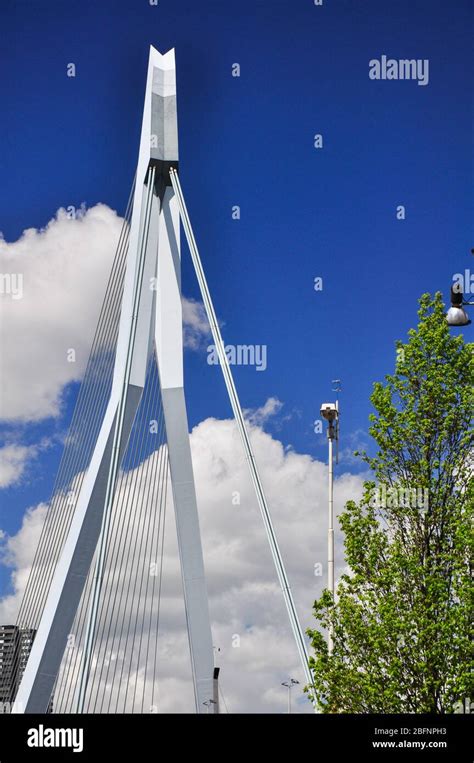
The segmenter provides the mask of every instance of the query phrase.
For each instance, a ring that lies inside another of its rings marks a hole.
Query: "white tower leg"
[[[179,227],[179,211],[172,188],[168,187],[164,195],[160,220],[156,312],[156,350],[167,437],[184,596],[197,711],[206,712],[205,702],[213,697],[213,649],[196,498],[194,483],[183,382],[182,308],[181,303]]]

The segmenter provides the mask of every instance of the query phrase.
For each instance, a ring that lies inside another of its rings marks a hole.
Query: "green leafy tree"
[[[461,336],[450,335],[441,294],[420,298],[419,327],[410,331],[407,344],[398,341],[395,374],[387,376],[385,384],[375,383],[371,400],[376,412],[371,415],[370,433],[378,447],[374,456],[359,454],[370,468],[374,480],[365,482],[361,502],[349,501],[339,518],[344,537],[347,570],[338,583],[335,600],[326,589],[313,608],[319,627],[308,631],[315,654],[310,659],[315,684],[306,689],[325,713],[453,712],[459,702],[474,695],[472,680],[471,626],[472,598],[473,437],[472,425],[474,368],[472,350]],[[332,628],[334,648],[329,656],[324,629]]]

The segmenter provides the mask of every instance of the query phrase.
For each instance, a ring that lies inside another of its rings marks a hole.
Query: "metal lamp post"
[[[333,598],[335,585],[334,582],[334,502],[333,498],[334,486],[333,459],[333,448],[335,441],[338,448],[339,428],[339,411],[338,400],[334,403],[322,403],[320,411],[322,416],[328,423],[328,429],[327,433],[328,441],[328,582],[327,587]],[[332,655],[333,647],[333,639],[332,628],[328,629],[328,652]],[[336,379],[338,386],[336,391],[339,391],[339,380]]]

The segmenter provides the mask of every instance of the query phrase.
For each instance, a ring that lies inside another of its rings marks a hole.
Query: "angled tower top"
[[[152,46],[150,46],[149,64],[152,68],[152,93],[163,97],[176,95],[175,60],[175,53],[174,49],[169,50],[168,52],[162,55]]]
[[[177,167],[178,159],[178,145],[176,89],[175,54],[174,48],[163,54],[150,45],[146,88],[140,144],[137,181],[143,182],[148,168],[150,164],[156,166],[156,180],[163,179],[165,186],[169,185],[169,166]]]

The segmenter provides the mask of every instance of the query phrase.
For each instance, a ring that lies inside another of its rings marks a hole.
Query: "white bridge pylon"
[[[206,712],[213,693],[214,656],[184,391],[179,220],[181,216],[232,407],[239,429],[291,624],[307,682],[312,682],[305,641],[299,622],[244,420],[177,175],[178,154],[175,59],[174,49],[163,55],[150,46],[147,81],[124,285],[111,393],[90,462],[79,492],[73,518],[56,567],[33,645],[12,712],[43,713],[47,711],[66,645],[96,551],[95,570],[79,684],[77,711],[82,713],[94,641],[104,562],[117,477],[143,391],[150,352],[155,348],[161,392],[179,549],[196,709],[198,713]]]

